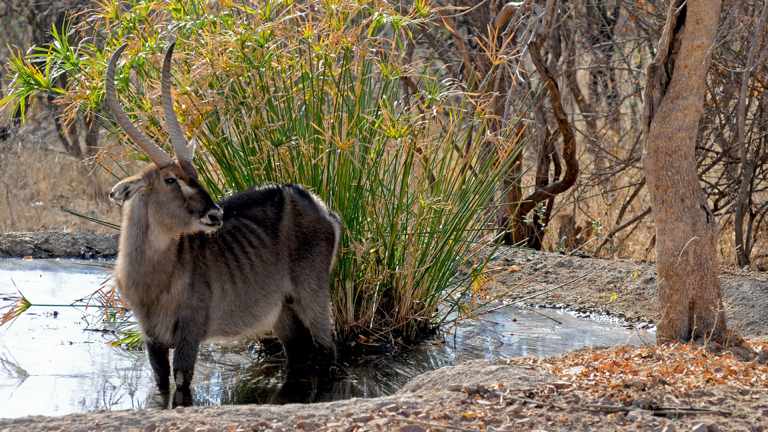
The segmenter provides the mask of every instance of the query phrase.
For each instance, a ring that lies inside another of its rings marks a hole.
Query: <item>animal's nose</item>
[[[212,209],[207,213],[203,219],[207,224],[212,225],[220,226],[222,223],[223,212],[220,208],[216,207],[217,208]]]

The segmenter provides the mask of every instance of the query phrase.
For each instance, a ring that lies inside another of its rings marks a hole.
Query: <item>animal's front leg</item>
[[[146,343],[146,350],[149,358],[150,364],[153,370],[156,384],[161,390],[167,391],[169,387],[170,364],[169,363],[169,351],[168,347],[148,339]]]
[[[174,336],[175,342],[175,347],[173,363],[173,375],[177,390],[184,390],[189,389],[193,376],[195,364],[199,349],[199,345],[203,338],[200,325],[195,325],[194,320],[180,320],[177,324],[177,330]]]

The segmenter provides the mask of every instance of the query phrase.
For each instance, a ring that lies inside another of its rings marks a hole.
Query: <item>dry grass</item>
[[[61,150],[61,146],[51,122],[44,116],[38,116],[23,127],[6,141],[0,142],[0,232],[37,231],[51,230],[68,231],[110,232],[111,229],[67,213],[62,209],[67,209],[93,218],[119,224],[120,208],[110,201],[108,195],[111,185],[116,181],[98,166],[91,173],[88,166],[74,160]]]
[[[0,143],[0,232],[57,230],[68,231],[109,232],[110,229],[64,212],[64,208],[95,218],[119,224],[121,209],[109,201],[107,194],[116,180],[99,167],[90,172],[87,166],[74,160],[63,152],[50,119],[39,115],[8,140]],[[622,184],[616,184],[613,192],[569,193],[557,203],[550,226],[550,233],[544,241],[545,250],[557,252],[561,238],[571,233],[567,215],[575,214],[576,246],[580,245],[594,237],[593,222],[597,221],[603,226],[602,235],[609,233],[621,205],[631,191]],[[598,256],[651,261],[655,260],[654,238],[655,230],[652,213],[634,226],[619,233],[613,241],[606,244]],[[735,266],[732,219],[722,220],[718,247],[722,265]],[[626,213],[623,220],[628,221],[648,206],[647,191],[643,191]],[[765,239],[755,246],[755,265],[768,265],[768,246]],[[595,240],[583,249],[593,255],[600,240]],[[582,154],[582,166],[588,166],[589,155]],[[636,180],[628,177],[617,183],[629,183]],[[573,244],[567,244],[565,249],[572,249]],[[574,200],[574,195],[582,196]]]

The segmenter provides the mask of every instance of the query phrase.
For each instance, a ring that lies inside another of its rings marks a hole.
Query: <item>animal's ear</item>
[[[138,192],[147,188],[147,183],[144,177],[135,176],[122,181],[115,185],[109,195],[112,200],[117,203],[121,203],[130,199]]]

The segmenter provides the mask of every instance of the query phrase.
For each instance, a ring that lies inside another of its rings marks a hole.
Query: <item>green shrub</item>
[[[475,252],[492,243],[494,232],[489,230],[501,181],[514,161],[519,145],[514,138],[486,134],[487,111],[449,81],[440,81],[431,58],[405,56],[415,27],[431,24],[431,10],[421,1],[410,11],[401,11],[386,2],[352,0],[243,2],[186,0],[145,3],[104,2],[71,38],[90,37],[71,47],[63,36],[51,48],[35,51],[50,65],[40,74],[50,76],[65,68],[72,75],[68,86],[57,90],[68,111],[104,118],[111,129],[111,115],[103,110],[105,62],[117,46],[129,42],[118,77],[118,90],[134,120],[152,137],[167,145],[159,94],[159,67],[167,41],[178,40],[173,68],[176,109],[188,134],[198,141],[197,167],[211,195],[224,196],[259,184],[292,182],[307,185],[343,217],[345,228],[332,288],[338,336],[342,341],[370,334],[408,340],[475,305],[472,293],[483,281],[485,259]],[[17,85],[5,102],[21,103],[36,91]],[[13,62],[17,77],[30,65],[18,56]],[[125,158],[115,146],[102,153],[102,158]],[[44,90],[45,76],[30,80]]]

